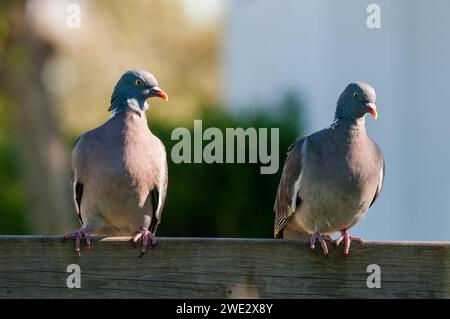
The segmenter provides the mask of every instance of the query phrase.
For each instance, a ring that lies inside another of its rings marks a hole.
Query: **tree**
[[[13,121],[11,136],[12,140],[4,142],[14,146],[18,151],[26,195],[26,199],[28,207],[26,217],[30,230],[34,233],[59,234],[72,228],[74,219],[70,199],[70,182],[69,155],[59,127],[53,102],[42,81],[42,72],[45,62],[53,55],[53,45],[39,36],[29,24],[25,12],[25,1],[2,1],[0,5],[2,17],[7,27],[5,36],[1,44],[0,59],[0,84],[3,94],[7,96],[8,120]]]

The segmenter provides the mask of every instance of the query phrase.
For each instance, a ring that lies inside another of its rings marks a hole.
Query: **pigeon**
[[[145,254],[150,242],[153,248],[156,244],[156,230],[161,220],[161,216],[166,197],[168,181],[168,172],[165,148],[162,142],[149,130],[145,113],[149,106],[146,100],[151,97],[158,97],[168,101],[168,95],[158,87],[157,81],[153,75],[145,71],[130,70],[124,73],[115,86],[108,111],[112,112],[111,118],[102,125],[80,136],[77,141],[72,153],[72,180],[75,209],[82,226],[79,230],[65,235],[64,239],[75,238],[75,253],[80,256],[80,242],[85,239],[87,247],[91,247],[89,237],[93,235],[110,236],[127,236],[132,234],[134,245],[142,239],[141,257]]]
[[[328,256],[327,242],[335,243],[336,248],[342,241],[344,244],[344,256],[348,255],[352,241],[362,244],[362,238],[350,236],[348,230],[360,221],[378,197],[382,188],[385,174],[385,165],[383,156],[379,147],[366,133],[365,118],[368,113],[377,119],[376,96],[374,88],[364,82],[349,83],[340,96],[337,103],[334,120],[330,126],[311,135],[301,138],[289,147],[276,196],[274,208],[275,214],[274,237],[288,239],[309,239],[309,247],[313,250],[317,241],[321,244],[324,254]],[[341,237],[333,241],[331,235],[339,230]]]

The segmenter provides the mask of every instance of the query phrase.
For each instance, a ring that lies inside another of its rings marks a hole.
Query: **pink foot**
[[[326,242],[327,241],[333,242],[332,238],[330,236],[326,235],[322,235],[317,232],[316,232],[311,236],[310,243],[310,248],[313,249],[315,248],[315,242],[318,241],[319,241],[322,247],[323,251],[326,256],[328,256],[328,248]]]
[[[90,233],[91,233],[88,229],[84,228],[80,228],[79,230],[74,232],[65,234],[64,236],[64,240],[71,238],[75,238],[75,253],[79,256],[81,255],[80,250],[81,240],[84,238],[86,242],[87,249],[90,249],[91,244],[90,241]]]
[[[352,241],[354,241],[358,243],[358,244],[362,244],[363,242],[362,238],[358,237],[350,236],[350,235],[347,230],[343,230],[341,231],[341,235],[335,242],[335,246],[338,247],[343,240],[344,244],[344,254],[346,257],[349,253],[350,246]]]
[[[151,243],[153,249],[156,245],[156,239],[155,235],[151,232],[144,228],[140,231],[133,237],[133,242],[136,247],[137,242],[142,238],[142,246],[140,254],[140,258],[141,257],[146,253],[148,247],[149,241],[150,239]]]

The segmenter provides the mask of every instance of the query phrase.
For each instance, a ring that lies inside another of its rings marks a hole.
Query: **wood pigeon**
[[[79,230],[65,235],[64,238],[75,238],[75,252],[80,256],[80,242],[84,238],[88,247],[90,247],[89,237],[94,234],[108,236],[127,236],[134,233],[133,241],[136,245],[138,240],[142,240],[141,256],[146,252],[150,240],[153,248],[156,244],[155,232],[160,221],[167,191],[168,177],[166,154],[163,143],[148,129],[145,112],[148,108],[147,99],[151,97],[159,97],[167,101],[169,97],[159,88],[155,77],[148,72],[132,70],[124,73],[114,88],[109,109],[112,115],[106,123],[80,136],[77,141],[72,153],[72,171],[73,193],[76,211],[82,226]]]
[[[326,241],[332,241],[331,234],[340,230],[341,236],[333,243],[337,246],[344,241],[344,255],[348,255],[351,241],[362,243],[362,238],[350,236],[348,230],[362,218],[378,197],[383,186],[385,167],[383,156],[379,147],[366,133],[365,116],[368,112],[377,118],[377,110],[374,103],[376,98],[375,91],[371,86],[365,83],[351,83],[345,89],[338,99],[334,121],[331,126],[299,140],[289,147],[274,205],[275,219],[274,238],[297,239],[310,238],[310,248],[313,249],[317,240],[321,244],[325,255],[329,255]]]

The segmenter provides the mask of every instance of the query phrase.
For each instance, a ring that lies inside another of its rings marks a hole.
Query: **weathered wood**
[[[0,298],[224,298],[241,297],[288,298],[450,298],[450,243],[388,242],[369,242],[359,247],[353,245],[349,257],[343,258],[342,248],[332,249],[329,259],[323,256],[320,249],[311,252],[305,242],[267,239],[210,239],[188,238],[159,238],[158,247],[139,259],[138,250],[132,246],[128,238],[97,238],[92,241],[92,250],[82,250],[81,258],[74,255],[72,239],[64,243],[60,237],[16,236],[0,236]],[[66,285],[67,274],[66,267],[70,264],[78,264],[81,268],[81,289],[69,289]],[[369,275],[366,271],[369,264],[378,264],[381,268],[381,288],[367,289],[366,280]]]

